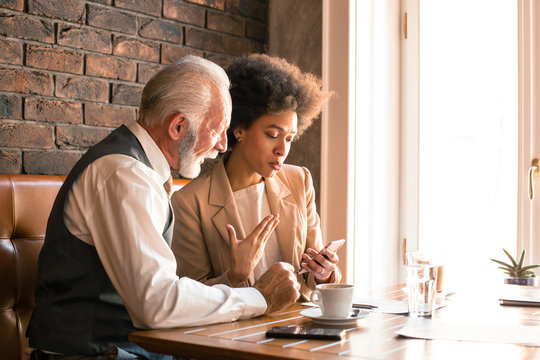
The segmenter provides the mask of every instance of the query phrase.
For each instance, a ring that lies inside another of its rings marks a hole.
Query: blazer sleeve
[[[228,276],[228,271],[215,278],[213,273],[211,259],[202,230],[203,226],[201,222],[201,210],[199,205],[195,196],[191,196],[189,187],[185,187],[174,193],[171,199],[171,204],[174,212],[175,220],[173,238],[171,247],[177,261],[177,275],[180,277],[186,276],[190,278],[201,282],[207,285],[223,284],[231,286]]]
[[[320,218],[317,212],[315,197],[315,191],[313,185],[313,181],[310,172],[307,168],[303,167],[304,173],[305,202],[306,206],[307,231],[306,236],[306,249],[311,248],[319,252],[324,246],[322,239],[322,233],[320,227]],[[307,277],[306,281],[309,288],[313,289],[317,284],[312,274],[303,274]],[[341,272],[337,265],[334,274],[334,282],[338,283],[341,279]],[[303,295],[307,297],[308,293]]]

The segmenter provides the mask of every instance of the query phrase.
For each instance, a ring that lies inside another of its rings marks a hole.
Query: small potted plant
[[[525,254],[525,250],[522,251],[519,261],[514,260],[514,259],[504,248],[503,250],[512,263],[510,264],[506,263],[500,260],[492,259],[491,260],[499,264],[499,268],[503,270],[509,277],[504,279],[504,284],[511,284],[531,286],[538,286],[538,279],[535,275],[532,269],[540,267],[540,265],[533,265],[523,266],[524,258]]]

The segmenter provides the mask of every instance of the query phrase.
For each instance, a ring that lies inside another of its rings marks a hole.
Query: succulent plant
[[[511,264],[506,263],[500,260],[492,259],[491,260],[499,264],[499,268],[503,270],[510,277],[521,278],[525,278],[534,277],[535,275],[532,269],[540,267],[540,265],[535,265],[523,266],[523,263],[525,254],[525,250],[522,251],[520,259],[516,262],[512,256],[504,249],[502,249],[510,260]]]

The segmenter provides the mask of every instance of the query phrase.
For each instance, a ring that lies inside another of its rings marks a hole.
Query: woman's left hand
[[[313,275],[318,283],[327,283],[332,281],[336,276],[332,276],[339,261],[338,255],[330,249],[324,249],[319,253],[309,247],[306,252],[302,256],[302,263],[299,265],[305,270]]]

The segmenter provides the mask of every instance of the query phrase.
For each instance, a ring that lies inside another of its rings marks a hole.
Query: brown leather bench
[[[64,179],[62,176],[39,175],[0,175],[0,358],[7,360],[29,359],[28,341],[24,334],[34,305],[34,293],[36,281],[38,256],[43,243],[48,216],[57,193]],[[186,180],[174,180],[174,190],[179,189],[189,181]]]

